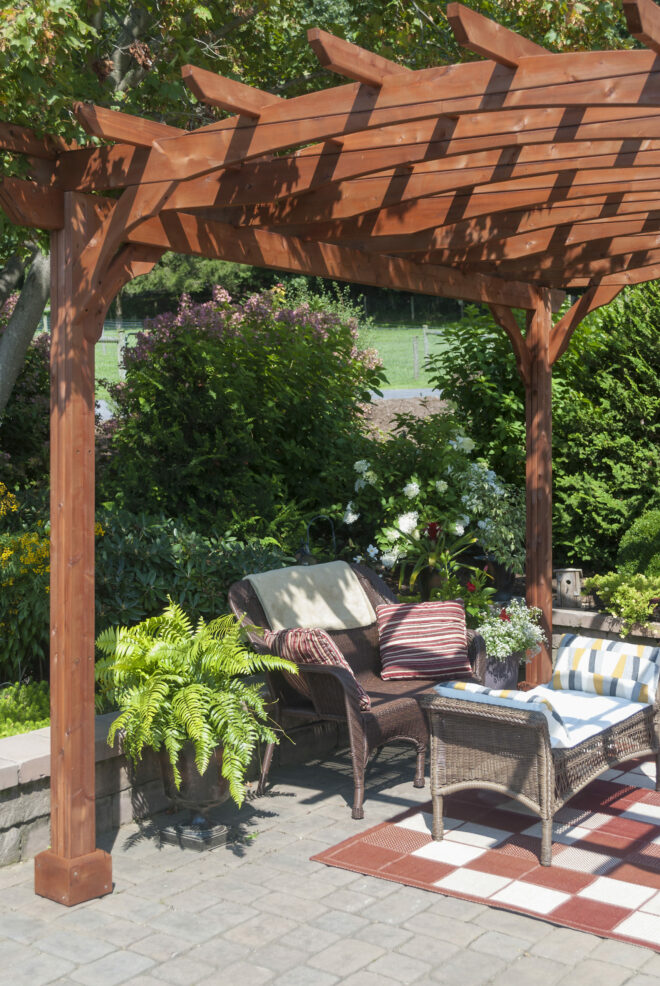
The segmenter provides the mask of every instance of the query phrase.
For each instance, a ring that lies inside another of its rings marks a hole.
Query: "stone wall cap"
[[[610,614],[581,609],[553,608],[553,627],[558,626],[580,629],[619,633],[624,622]],[[627,636],[637,638],[641,637],[652,643],[660,640],[660,623],[650,623],[645,627],[634,625],[631,629],[631,633]]]

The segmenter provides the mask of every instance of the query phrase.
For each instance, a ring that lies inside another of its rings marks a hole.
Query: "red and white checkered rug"
[[[543,918],[554,923],[660,950],[660,793],[655,793],[655,762],[634,761],[622,769],[611,770],[581,792],[555,816],[552,867],[542,867],[539,862],[541,827],[537,817],[518,802],[487,791],[464,792],[445,798],[445,838],[439,842],[431,840],[431,804],[412,809],[312,857],[316,861],[389,880]]]

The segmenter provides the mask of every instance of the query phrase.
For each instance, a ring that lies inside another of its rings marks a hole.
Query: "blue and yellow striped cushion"
[[[557,659],[550,686],[556,690],[581,691],[621,698],[645,704],[653,703],[656,697],[660,675],[660,647],[637,645],[618,640],[596,639],[572,634],[563,636],[557,654]]]

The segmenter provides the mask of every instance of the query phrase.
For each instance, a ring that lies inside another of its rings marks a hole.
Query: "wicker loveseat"
[[[410,742],[416,749],[415,787],[423,787],[426,750],[428,745],[428,724],[419,702],[422,696],[430,692],[436,682],[431,680],[383,680],[380,676],[379,638],[377,623],[352,629],[328,631],[356,678],[343,668],[303,665],[296,678],[278,673],[268,673],[267,678],[274,704],[271,710],[274,719],[280,722],[288,718],[343,721],[347,722],[354,777],[354,798],[352,818],[363,819],[364,779],[365,767],[371,753],[390,742]],[[250,582],[244,579],[231,586],[228,599],[232,611],[248,625],[270,629],[263,607]],[[374,610],[381,604],[399,601],[384,581],[368,568],[353,563],[352,567]],[[469,657],[473,667],[481,670],[485,665],[485,648],[481,637],[468,630]],[[265,749],[258,793],[263,793],[272,761],[273,745]],[[263,637],[254,632],[249,632],[250,645],[258,652],[268,652]],[[368,712],[361,709],[355,678],[370,697],[371,708]]]
[[[526,692],[497,692],[469,684],[440,685],[421,700],[430,720],[430,771],[433,808],[433,838],[443,839],[443,798],[463,789],[482,788],[510,795],[540,815],[542,825],[541,864],[551,866],[553,817],[575,794],[614,765],[640,756],[656,755],[656,790],[660,790],[660,690],[658,686],[660,648],[638,648],[623,641],[593,641],[568,635],[562,640],[552,682]],[[603,658],[609,663],[609,671],[626,669],[618,678],[602,667]]]

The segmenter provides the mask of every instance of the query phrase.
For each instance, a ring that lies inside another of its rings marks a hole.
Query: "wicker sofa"
[[[416,749],[415,787],[424,787],[425,760],[428,743],[428,724],[418,700],[433,689],[433,680],[383,680],[380,676],[380,661],[377,623],[367,626],[329,633],[371,700],[371,711],[362,711],[354,677],[343,668],[303,665],[296,678],[279,673],[268,673],[267,678],[274,704],[271,714],[278,723],[289,718],[299,720],[331,720],[347,722],[354,778],[353,819],[363,819],[364,775],[368,758],[376,749],[393,742],[410,742]],[[250,582],[244,579],[231,585],[228,598],[232,611],[248,625],[266,629],[270,628],[263,608]],[[356,574],[373,608],[383,603],[398,602],[397,598],[384,581],[368,568],[354,563],[351,568]],[[486,656],[482,638],[468,630],[469,657],[473,667],[483,673]],[[273,745],[265,749],[258,793],[263,793],[272,761]],[[263,637],[257,632],[249,632],[250,645],[258,652],[268,652]]]
[[[579,690],[593,684],[591,671],[581,677],[579,671],[560,672],[558,663],[551,684],[523,693],[488,693],[487,689],[438,686],[437,690],[421,699],[430,723],[430,772],[433,809],[433,838],[443,839],[444,797],[468,788],[480,788],[505,793],[539,814],[542,823],[541,864],[551,866],[553,817],[574,795],[609,768],[632,758],[656,755],[656,790],[660,790],[660,689],[657,685],[657,667],[647,669],[656,682],[643,702],[639,696],[640,685],[634,685],[637,701],[616,696],[617,680],[595,672],[597,692]],[[575,714],[566,734],[569,741],[562,744],[555,712],[548,712],[548,697],[552,703],[552,688],[555,692],[554,706],[565,708],[575,702],[585,718],[580,722]],[[620,661],[626,657],[626,642],[598,641]],[[639,665],[660,664],[660,648],[648,648],[654,661],[631,659]],[[612,713],[589,716],[589,709],[612,708]],[[583,659],[594,665],[593,653],[585,643]],[[573,744],[581,731],[585,738]]]

